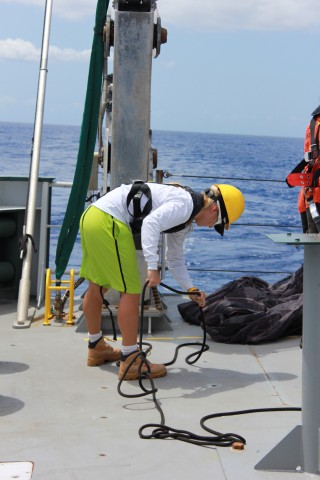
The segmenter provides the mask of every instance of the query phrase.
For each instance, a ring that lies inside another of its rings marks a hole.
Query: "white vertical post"
[[[50,29],[52,9],[52,0],[46,0],[43,34],[40,67],[38,89],[36,110],[34,132],[34,139],[30,169],[30,175],[26,217],[26,223],[23,234],[33,237],[34,233],[36,209],[36,199],[38,178],[40,155],[42,133],[47,69]],[[26,243],[27,247],[26,253],[23,259],[22,272],[19,287],[19,292],[17,310],[17,319],[13,326],[16,328],[29,327],[31,320],[28,316],[29,300],[30,300],[32,248],[33,247],[29,238]]]

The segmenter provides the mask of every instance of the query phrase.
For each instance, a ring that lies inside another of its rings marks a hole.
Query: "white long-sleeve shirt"
[[[160,235],[163,231],[167,230],[184,223],[188,221],[192,213],[194,205],[191,195],[186,190],[174,186],[152,183],[148,183],[152,197],[152,210],[143,220],[141,232],[142,249],[147,264],[147,268],[151,270],[158,270],[159,256],[158,250]],[[190,225],[177,232],[166,235],[166,259],[168,267],[173,277],[177,282],[181,288],[186,290],[194,285],[186,268],[183,245],[186,237],[190,230]],[[94,206],[108,213],[117,219],[129,225],[132,218],[127,207],[127,197],[131,189],[131,185],[123,185],[109,192],[94,203]],[[142,202],[142,208],[147,200],[146,196]]]

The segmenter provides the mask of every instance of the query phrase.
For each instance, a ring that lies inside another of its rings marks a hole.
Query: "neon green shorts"
[[[89,206],[84,212],[80,220],[80,228],[82,252],[82,263],[80,271],[80,276],[107,289],[111,288],[117,291],[135,294],[141,293],[141,283],[137,259],[136,251],[130,227],[124,223],[114,218],[110,215],[93,206]]]

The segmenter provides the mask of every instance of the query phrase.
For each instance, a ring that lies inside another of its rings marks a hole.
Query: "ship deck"
[[[139,427],[147,423],[160,423],[160,416],[151,397],[126,398],[118,393],[117,367],[115,363],[92,368],[86,366],[87,333],[79,327],[52,322],[51,326],[43,326],[43,311],[38,311],[29,329],[13,328],[16,312],[15,303],[1,303],[0,308],[0,330],[1,344],[0,365],[1,383],[0,402],[1,430],[0,479],[5,480],[13,478],[39,480],[74,480],[116,478],[122,479],[167,478],[181,479],[198,478],[221,480],[291,480],[298,475],[300,479],[320,478],[318,475],[302,472],[297,459],[296,471],[262,470],[256,467],[301,421],[301,411],[268,412],[220,417],[206,423],[214,430],[239,434],[247,440],[243,451],[231,447],[199,446],[172,439],[140,439]],[[166,425],[201,435],[210,435],[200,427],[200,418],[214,413],[263,408],[301,407],[301,360],[300,338],[296,337],[258,346],[220,344],[207,339],[208,349],[194,365],[188,365],[184,358],[197,347],[182,348],[174,365],[168,367],[168,376],[155,380],[157,399],[164,413]],[[165,299],[167,319],[152,319],[152,336],[146,333],[143,339],[153,344],[151,361],[169,363],[173,358],[176,346],[182,343],[202,341],[202,331],[199,327],[186,324],[179,315],[176,304],[184,300],[169,294]],[[132,395],[141,393],[138,381],[122,383],[124,394]],[[76,311],[76,317],[82,314]]]

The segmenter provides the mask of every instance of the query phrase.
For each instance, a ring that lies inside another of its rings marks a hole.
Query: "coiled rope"
[[[158,390],[155,385],[150,373],[150,368],[147,357],[152,348],[151,344],[143,342],[142,338],[145,292],[149,282],[146,282],[142,290],[141,301],[139,344],[139,350],[126,369],[122,377],[119,381],[117,390],[120,395],[127,398],[139,398],[147,395],[151,395],[156,408],[160,415],[160,423],[150,423],[142,425],[138,432],[141,439],[173,439],[193,444],[199,446],[213,446],[243,448],[246,443],[246,439],[240,435],[235,433],[223,433],[212,429],[207,426],[206,422],[214,418],[265,412],[302,411],[300,407],[270,408],[250,409],[246,410],[216,413],[205,416],[200,420],[200,427],[211,435],[199,435],[186,430],[178,429],[169,426],[165,424],[165,415],[157,399],[156,394]],[[210,348],[206,343],[206,328],[202,308],[198,307],[201,309],[200,322],[203,332],[203,343],[195,342],[181,344],[177,346],[172,361],[163,364],[167,366],[174,364],[178,356],[179,349],[186,346],[201,346],[200,350],[189,355],[185,359],[186,363],[192,365],[197,362],[203,353]],[[124,393],[121,389],[122,384],[127,373],[131,366],[140,356],[139,375],[138,380],[142,393],[129,395]],[[175,289],[161,282],[161,286],[176,293],[183,295],[189,295],[189,292],[183,292]],[[150,382],[151,388],[147,389],[144,385],[145,379]],[[151,434],[144,433],[146,429],[152,429]],[[143,365],[146,365],[147,371],[141,371]],[[148,347],[143,351],[143,346]],[[197,294],[196,291],[191,294]],[[196,358],[191,361],[194,356]]]

